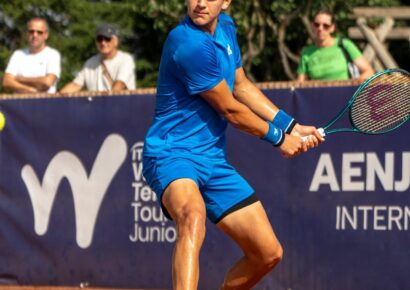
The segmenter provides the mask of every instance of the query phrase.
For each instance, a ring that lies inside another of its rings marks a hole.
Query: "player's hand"
[[[307,146],[307,149],[315,148],[316,147],[321,143],[325,141],[325,140],[318,130],[315,127],[311,126],[306,126],[298,124],[296,124],[291,133],[291,135],[296,136],[300,138],[305,137],[307,137],[305,142]]]
[[[287,158],[292,158],[300,154],[300,153],[305,152],[308,150],[308,146],[307,142],[304,142],[299,136],[295,136],[291,134],[286,134],[283,143],[279,146],[279,150],[282,155],[283,156]]]

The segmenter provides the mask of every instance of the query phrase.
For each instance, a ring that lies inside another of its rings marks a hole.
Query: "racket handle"
[[[325,137],[326,133],[325,135],[325,132],[323,128],[319,128],[317,129],[318,131],[322,136],[323,137]],[[309,136],[305,136],[301,137],[302,139],[302,141],[306,142],[307,140],[311,135]]]

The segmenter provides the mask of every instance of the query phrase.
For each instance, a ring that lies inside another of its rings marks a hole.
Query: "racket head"
[[[410,119],[410,75],[407,71],[400,69],[388,69],[376,74],[363,83],[358,89],[348,104],[350,121],[353,127],[352,131],[368,134],[381,134],[389,132],[399,127]]]

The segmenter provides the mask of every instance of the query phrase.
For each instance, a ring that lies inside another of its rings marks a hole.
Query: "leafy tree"
[[[103,22],[110,22],[117,25],[121,32],[121,48],[133,54],[137,63],[137,86],[142,87],[155,86],[162,47],[168,32],[182,19],[186,11],[185,0],[73,0],[68,1],[52,0],[0,0],[2,8],[0,12],[0,67],[4,69],[11,54],[14,50],[26,45],[25,27],[28,20],[34,16],[45,17],[49,22],[51,34],[48,44],[62,52],[62,76],[59,83],[60,87],[72,79],[77,71],[80,70],[85,60],[97,52],[94,40],[94,32],[97,25]],[[339,34],[345,35],[348,27],[354,25],[354,20],[349,17],[352,8],[358,6],[395,6],[406,5],[404,0],[277,0],[234,0],[227,13],[233,16],[238,26],[238,37],[242,52],[244,67],[250,77],[258,81],[287,80],[294,78],[300,52],[305,45],[311,42],[309,20],[314,12],[320,8],[328,8],[336,13]],[[395,43],[389,46],[399,64],[403,67],[409,66],[409,42]]]
[[[0,40],[0,64],[2,68],[6,67],[9,58],[15,49],[26,46],[26,24],[28,20],[36,16],[42,17],[47,19],[50,29],[50,36],[47,44],[59,50],[62,56],[62,75],[58,85],[60,86],[70,81],[78,70],[80,70],[85,60],[97,52],[94,41],[95,37],[94,33],[97,26],[103,22],[109,22],[113,23],[119,27],[121,31],[122,47],[132,53],[138,53],[133,48],[136,41],[136,37],[133,32],[134,28],[134,23],[133,18],[135,14],[131,5],[124,1],[97,1],[75,0],[66,1],[52,0],[13,0],[6,3],[2,3],[2,13],[0,13],[0,28],[3,36]]]

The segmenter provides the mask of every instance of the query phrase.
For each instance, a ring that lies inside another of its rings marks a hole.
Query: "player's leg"
[[[235,241],[244,252],[244,256],[234,264],[225,277],[224,283],[221,289],[227,290],[230,289],[250,289],[278,264],[282,257],[283,250],[275,235],[262,204],[259,201],[231,213],[218,222],[217,226]]]
[[[200,192],[196,183],[192,179],[183,178],[171,182],[164,192],[162,198],[162,202],[175,222],[177,230],[177,239],[173,255],[173,290],[192,290],[197,289],[199,274],[199,254],[205,235],[205,228],[206,214],[205,205]]]

